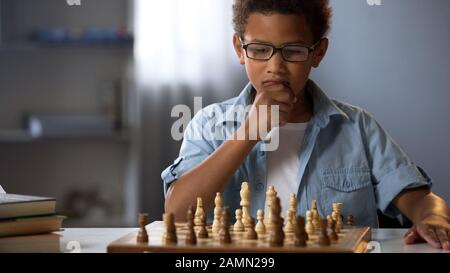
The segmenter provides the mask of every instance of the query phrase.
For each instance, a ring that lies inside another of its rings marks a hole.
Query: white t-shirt
[[[279,144],[278,149],[268,152],[268,167],[267,188],[270,186],[274,186],[281,203],[282,217],[286,217],[286,212],[289,208],[289,200],[292,193],[297,194],[300,181],[299,174],[299,157],[302,146],[305,133],[308,123],[289,123],[280,128],[274,128],[271,134],[278,133],[274,130],[277,130],[279,134]]]

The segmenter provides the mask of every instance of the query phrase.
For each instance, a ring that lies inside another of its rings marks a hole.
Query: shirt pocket
[[[371,179],[371,174],[369,169],[364,167],[358,168],[353,167],[351,168],[331,168],[323,170],[321,178],[321,201],[322,211],[327,215],[331,215],[333,203],[343,203],[343,209],[342,214],[345,220],[349,214],[354,215],[354,223],[357,225],[371,225],[376,217],[376,205],[374,192]]]

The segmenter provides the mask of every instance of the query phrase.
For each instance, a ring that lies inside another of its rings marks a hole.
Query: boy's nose
[[[284,60],[280,51],[278,51],[273,55],[271,59],[267,61],[267,71],[268,73],[281,74],[285,72],[286,70],[286,61]]]

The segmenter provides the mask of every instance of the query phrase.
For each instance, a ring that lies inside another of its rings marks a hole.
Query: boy
[[[284,212],[288,207],[290,193],[296,193],[298,200],[297,211],[304,216],[313,199],[317,199],[319,214],[323,217],[331,213],[333,201],[343,203],[343,215],[353,214],[356,225],[378,226],[377,209],[390,216],[396,216],[402,213],[415,224],[405,235],[405,244],[424,240],[434,247],[449,249],[450,214],[447,203],[430,191],[431,183],[425,172],[413,163],[373,118],[370,114],[360,108],[331,99],[309,78],[310,70],[319,66],[327,51],[331,10],[327,0],[292,0],[282,1],[260,0],[236,0],[233,6],[233,20],[235,32],[232,42],[240,62],[245,68],[250,82],[237,98],[207,107],[197,114],[187,127],[178,159],[162,173],[166,196],[165,211],[174,213],[177,220],[184,220],[188,205],[195,205],[197,197],[201,197],[210,217],[216,192],[222,192],[224,204],[232,210],[239,208],[241,182],[249,181],[251,195],[251,215],[255,218],[257,210],[265,207],[265,193],[270,186],[275,186]],[[258,133],[254,139],[249,131],[256,127],[266,126],[278,135],[278,148],[273,151],[265,151],[262,145],[267,136]],[[271,114],[264,115],[261,106],[279,106],[278,125]],[[251,105],[249,113],[233,115],[237,108]],[[210,136],[221,132],[225,137],[218,139]]]

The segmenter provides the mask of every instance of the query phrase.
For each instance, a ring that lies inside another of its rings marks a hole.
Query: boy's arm
[[[245,123],[226,141],[216,150],[212,153],[202,162],[176,180],[169,188],[166,195],[165,206],[165,212],[174,213],[176,221],[181,221],[185,220],[187,208],[191,205],[196,205],[196,197],[201,197],[206,210],[211,209],[214,203],[214,199],[216,192],[222,192],[225,186],[253,148],[261,137],[259,127],[260,124],[265,124],[268,131],[271,129],[271,112],[267,110],[267,115],[261,115],[259,112],[259,106],[270,106],[275,104],[279,106],[279,120],[280,126],[284,125],[287,121],[290,113],[293,109],[295,96],[291,89],[281,84],[278,84],[259,91],[256,96]],[[252,130],[257,130],[257,140],[253,140],[249,137],[250,127],[250,122],[257,122],[256,126],[252,126]],[[242,140],[242,136],[245,136],[245,140]]]
[[[226,141],[206,159],[200,164],[191,170],[187,172],[173,183],[172,183],[167,192],[165,203],[165,212],[174,213],[176,221],[185,221],[187,208],[191,205],[195,206],[197,197],[201,197],[206,210],[213,208],[213,202],[216,192],[221,192],[236,171],[257,142],[256,140],[249,140],[248,136],[245,140],[235,140],[238,133],[249,125],[245,123],[247,125],[242,127]]]
[[[418,187],[420,188],[408,189],[403,191],[394,199],[393,204],[406,216],[413,222],[413,226],[405,235],[404,240],[406,244],[410,244],[421,241],[425,241],[436,248],[443,248],[450,251],[449,235],[450,237],[450,213],[448,204],[441,198],[430,191],[429,187]]]

